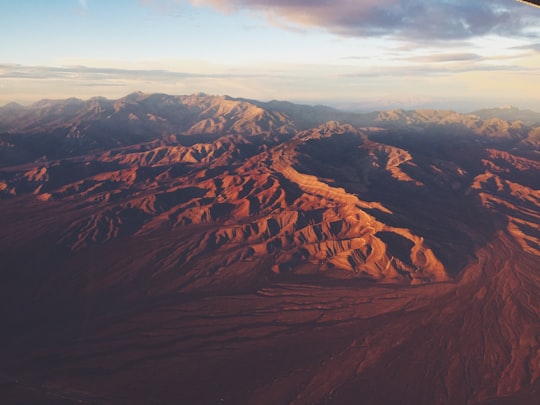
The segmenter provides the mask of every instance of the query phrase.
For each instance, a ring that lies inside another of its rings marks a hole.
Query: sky
[[[275,99],[361,110],[388,108],[449,108],[461,111],[509,105],[540,111],[540,9],[513,0],[136,0],[0,0],[0,105],[13,101],[26,104],[45,98],[54,99],[76,97],[85,99],[95,96],[118,98],[135,91],[175,94],[207,93],[249,98],[265,101]]]

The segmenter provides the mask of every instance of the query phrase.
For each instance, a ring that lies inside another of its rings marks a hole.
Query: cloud
[[[410,61],[426,63],[441,63],[454,62],[477,61],[483,58],[475,53],[438,53],[434,54],[419,56],[408,58]]]
[[[280,20],[294,26],[321,27],[337,34],[357,36],[392,36],[400,38],[443,40],[454,40],[465,39],[492,34],[496,34],[508,36],[529,35],[534,28],[540,26],[540,15],[533,14],[529,8],[518,2],[506,0],[480,1],[468,0],[290,0],[189,0],[194,6],[208,6],[229,13],[244,9],[257,11],[265,15],[272,21]]]
[[[161,92],[177,94],[188,94],[202,91],[214,94],[236,94],[255,98],[265,94],[267,99],[276,98],[281,91],[278,85],[291,79],[283,75],[276,76],[269,72],[254,72],[250,69],[232,71],[227,67],[216,67],[215,71],[200,72],[159,69],[135,69],[101,66],[103,67],[75,66],[32,66],[17,64],[0,64],[0,85],[5,86],[0,95],[0,104],[13,101],[28,103],[41,98],[62,98],[75,97],[86,98],[98,95],[109,97],[120,97],[132,91],[141,90],[147,92]]]
[[[190,78],[196,78],[221,79],[228,78],[265,77],[261,74],[229,73],[210,73],[206,74],[154,69],[126,69],[103,67],[71,66],[62,67],[46,66],[27,66],[15,64],[0,64],[0,79],[51,79],[76,80],[97,81],[101,82],[105,80],[117,79],[128,80],[151,80],[155,81],[178,80]]]
[[[79,5],[83,8],[86,9],[87,7],[87,0],[78,0]]]
[[[531,43],[533,44],[529,44],[520,46],[516,46],[510,49],[526,50],[540,53],[540,43]]]
[[[479,64],[472,66],[457,66],[443,65],[445,66],[426,64],[418,65],[398,66],[394,67],[382,66],[359,71],[354,73],[345,74],[341,77],[358,78],[380,78],[389,77],[394,78],[413,77],[417,78],[436,77],[443,77],[447,78],[450,76],[454,77],[458,74],[479,72],[483,73],[498,72],[509,74],[514,74],[518,73],[522,76],[527,75],[532,75],[536,76],[540,75],[538,69],[517,66],[499,65],[491,65]]]

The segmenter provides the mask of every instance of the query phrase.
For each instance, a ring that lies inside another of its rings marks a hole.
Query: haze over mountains
[[[0,388],[8,398],[109,403],[360,403],[536,403],[540,395],[540,113],[512,108],[486,109],[467,114],[435,110],[393,110],[361,114],[279,101],[264,102],[201,94],[186,96],[134,93],[118,100],[44,100],[26,107],[10,104],[0,108],[0,254],[2,258],[2,321],[6,326],[1,357],[4,367]]]

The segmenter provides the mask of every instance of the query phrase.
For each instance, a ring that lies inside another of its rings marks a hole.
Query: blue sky
[[[27,103],[43,98],[90,97],[97,95],[116,98],[135,91],[187,94],[202,92],[263,100],[278,99],[314,104],[319,103],[349,108],[420,107],[452,108],[464,111],[483,106],[513,105],[540,110],[540,10],[515,1],[445,0],[189,0],[0,0],[0,105],[12,101]]]

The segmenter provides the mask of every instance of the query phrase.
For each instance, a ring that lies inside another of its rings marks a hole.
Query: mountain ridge
[[[540,147],[537,129],[518,121],[433,110],[396,110],[359,115],[277,101],[267,103],[203,94],[180,96],[135,93],[117,100],[96,99],[40,103],[20,114],[0,109],[0,255],[0,311],[4,329],[0,353],[6,377],[0,375],[0,392],[13,402],[32,397],[37,402],[60,397],[112,403],[218,403],[225,398],[232,403],[356,403],[359,397],[370,403],[536,403],[540,389],[538,338],[540,311],[538,263],[540,256]]]
[[[97,97],[85,101],[73,98],[65,100],[43,100],[26,107],[0,107],[0,159],[10,165],[25,163],[44,155],[50,158],[61,158],[114,147],[126,146],[169,136],[204,135],[215,137],[228,132],[247,136],[265,134],[289,135],[335,120],[358,127],[380,127],[388,129],[417,126],[429,130],[433,124],[438,132],[445,125],[446,130],[491,137],[497,136],[504,140],[518,140],[522,143],[516,146],[526,150],[528,145],[538,143],[537,129],[518,121],[502,120],[487,114],[485,120],[474,114],[462,114],[451,111],[429,110],[393,110],[361,114],[344,112],[322,106],[315,107],[272,101],[267,103],[226,96],[211,96],[199,94],[184,96],[171,96],[164,94],[146,94],[138,92],[113,101]],[[44,140],[41,134],[50,133],[55,140]],[[48,151],[44,143],[55,146]]]

